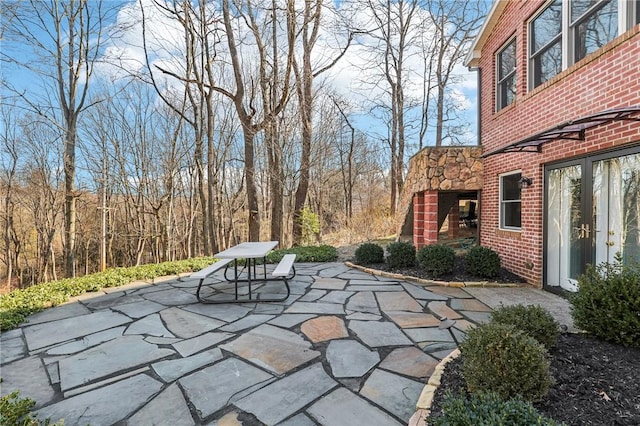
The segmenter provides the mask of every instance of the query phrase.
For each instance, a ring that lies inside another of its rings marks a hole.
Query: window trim
[[[575,53],[574,30],[571,21],[571,1],[562,0],[562,40],[561,44],[562,54],[562,72],[585,58],[575,61]],[[640,0],[611,0],[617,4],[618,22],[618,31],[612,41],[626,32],[630,30],[640,23]],[[533,83],[534,79],[534,70],[531,51],[532,47],[531,38],[533,21],[549,7],[554,0],[549,0],[542,5],[536,11],[526,22],[527,58],[526,71],[527,91],[532,91],[543,84],[534,87]],[[576,22],[582,22],[586,16],[604,6],[600,4],[594,4],[591,9],[580,17]]]
[[[544,84],[544,81],[537,85],[535,85],[535,73],[534,60],[542,55],[558,42],[560,43],[561,55],[561,68],[562,70],[566,68],[565,53],[565,28],[564,24],[565,8],[565,2],[561,1],[560,5],[562,10],[560,32],[537,51],[533,52],[534,45],[533,41],[533,37],[535,33],[533,30],[533,23],[557,0],[550,0],[543,5],[527,22],[527,34],[528,72],[528,91],[532,90]]]
[[[515,170],[499,174],[498,179],[499,179],[499,183],[498,204],[499,202],[498,211],[499,216],[498,225],[498,229],[506,231],[521,231],[522,227],[522,190],[520,190],[520,197],[516,200],[503,200],[503,179],[508,176],[517,175],[522,176],[522,170]],[[506,204],[512,204],[516,203],[520,204],[520,210],[521,214],[520,223],[520,227],[510,226],[505,226],[505,212],[504,208]]]
[[[502,46],[495,54],[495,73],[495,111],[497,112],[505,108],[514,103],[517,95],[517,49],[516,36],[514,35],[506,42]],[[514,55],[514,69],[501,79],[500,78],[500,72],[502,63],[501,56],[511,45],[513,45]],[[512,76],[515,82],[516,92],[511,103],[502,106],[501,89],[504,83],[512,78]]]

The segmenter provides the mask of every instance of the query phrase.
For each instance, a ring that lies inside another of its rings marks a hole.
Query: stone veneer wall
[[[483,162],[480,157],[483,151],[482,147],[429,147],[420,151],[410,159],[408,172],[398,206],[396,221],[399,237],[402,233],[403,225],[408,221],[413,221],[414,238],[417,248],[432,239],[433,234],[437,235],[438,229],[433,229],[433,221],[425,218],[437,217],[437,204],[421,202],[426,197],[432,200],[438,191],[476,191],[482,189],[483,179]],[[421,235],[416,236],[416,231],[431,235],[425,241]],[[406,217],[410,212],[413,205],[413,218]],[[417,195],[415,202],[413,195]]]

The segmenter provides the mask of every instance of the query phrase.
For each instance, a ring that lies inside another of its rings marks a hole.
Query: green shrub
[[[419,263],[422,269],[429,273],[434,277],[439,277],[443,275],[452,273],[455,261],[455,252],[453,248],[443,245],[436,244],[422,247],[418,252],[417,257]]]
[[[149,279],[157,277],[195,271],[204,268],[216,260],[211,257],[203,257],[179,261],[145,265],[128,268],[112,268],[105,271],[76,278],[68,278],[34,285],[24,289],[18,289],[0,296],[0,331],[10,330],[22,323],[27,316],[53,306],[66,302],[70,298],[87,292],[96,291],[102,288],[117,287],[139,279]]]
[[[448,392],[442,405],[443,413],[440,417],[427,419],[427,424],[434,426],[476,426],[480,425],[503,426],[527,426],[531,425],[548,426],[557,426],[562,424],[540,414],[530,402],[515,398],[506,400],[501,399],[495,392],[479,392],[468,399],[463,396],[455,395]]]
[[[386,262],[391,269],[409,267],[415,266],[416,262],[416,249],[411,243],[405,242],[393,242],[388,245],[386,249],[387,253]]]
[[[512,306],[502,306],[494,311],[491,315],[492,320],[500,323],[514,326],[539,342],[549,350],[556,345],[560,331],[558,322],[544,309],[539,305],[534,306],[514,305]]]
[[[501,261],[499,256],[496,252],[489,248],[480,246],[475,246],[469,250],[465,257],[465,263],[467,271],[472,275],[487,278],[493,278],[498,276],[501,266]]]
[[[548,392],[553,382],[549,372],[549,362],[546,349],[534,339],[513,326],[493,322],[489,322],[468,331],[467,335],[460,348],[463,364],[463,374],[468,390],[472,393],[483,390],[496,392],[501,398],[506,399],[518,396],[526,400],[535,401],[542,399]]]
[[[375,264],[384,262],[384,252],[383,248],[379,245],[374,243],[364,243],[357,248],[355,252],[355,261],[357,264],[364,265]]]
[[[576,326],[601,339],[628,346],[640,347],[640,264],[623,266],[619,259],[612,264],[603,264],[596,267],[589,266],[584,274],[578,278],[579,286],[578,292],[570,298],[572,316]]]
[[[35,404],[35,400],[28,398],[20,398],[18,390],[11,393],[0,398],[0,425],[7,426],[46,426],[51,425],[49,418],[43,421],[38,420],[31,412],[31,410]],[[65,423],[61,420],[53,426],[57,425],[61,426]]]
[[[328,245],[322,245],[318,246],[301,246],[284,249],[280,249],[270,252],[267,258],[267,263],[278,263],[283,258],[285,254],[296,254],[295,262],[332,262],[336,260],[338,256],[337,250],[335,247]]]

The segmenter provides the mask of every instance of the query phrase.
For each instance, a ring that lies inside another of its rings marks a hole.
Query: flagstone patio
[[[491,309],[463,289],[421,285],[372,275],[338,264],[296,264],[297,276],[291,282],[291,295],[284,303],[248,303],[233,305],[203,305],[195,299],[197,281],[188,276],[168,277],[154,283],[135,283],[77,300],[32,316],[22,327],[0,334],[2,395],[15,390],[37,401],[36,414],[41,418],[64,419],[66,425],[86,424],[175,425],[406,425],[416,409],[416,404],[426,381],[437,363],[455,348],[471,325],[487,320]],[[441,316],[456,320],[451,328],[442,328]],[[253,287],[256,294],[275,293],[272,285],[269,289]]]

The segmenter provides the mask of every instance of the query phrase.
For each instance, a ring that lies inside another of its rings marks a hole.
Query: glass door
[[[591,233],[590,224],[586,222],[589,216],[582,213],[586,211],[583,185],[583,164],[578,163],[558,168],[547,170],[546,180],[547,202],[546,269],[546,286],[560,287],[566,290],[577,291],[577,278],[584,270],[585,259],[588,249],[588,241]]]
[[[545,286],[560,288],[570,291],[577,291],[577,279],[585,270],[587,264],[611,263],[619,259],[625,264],[640,261],[640,147],[615,153],[608,153],[545,168],[545,199],[546,203],[544,264],[545,268]]]
[[[593,202],[594,246],[593,263],[598,264],[605,262],[613,263],[618,257],[625,265],[640,260],[640,232],[639,228],[640,214],[640,153],[623,156],[593,162]]]

